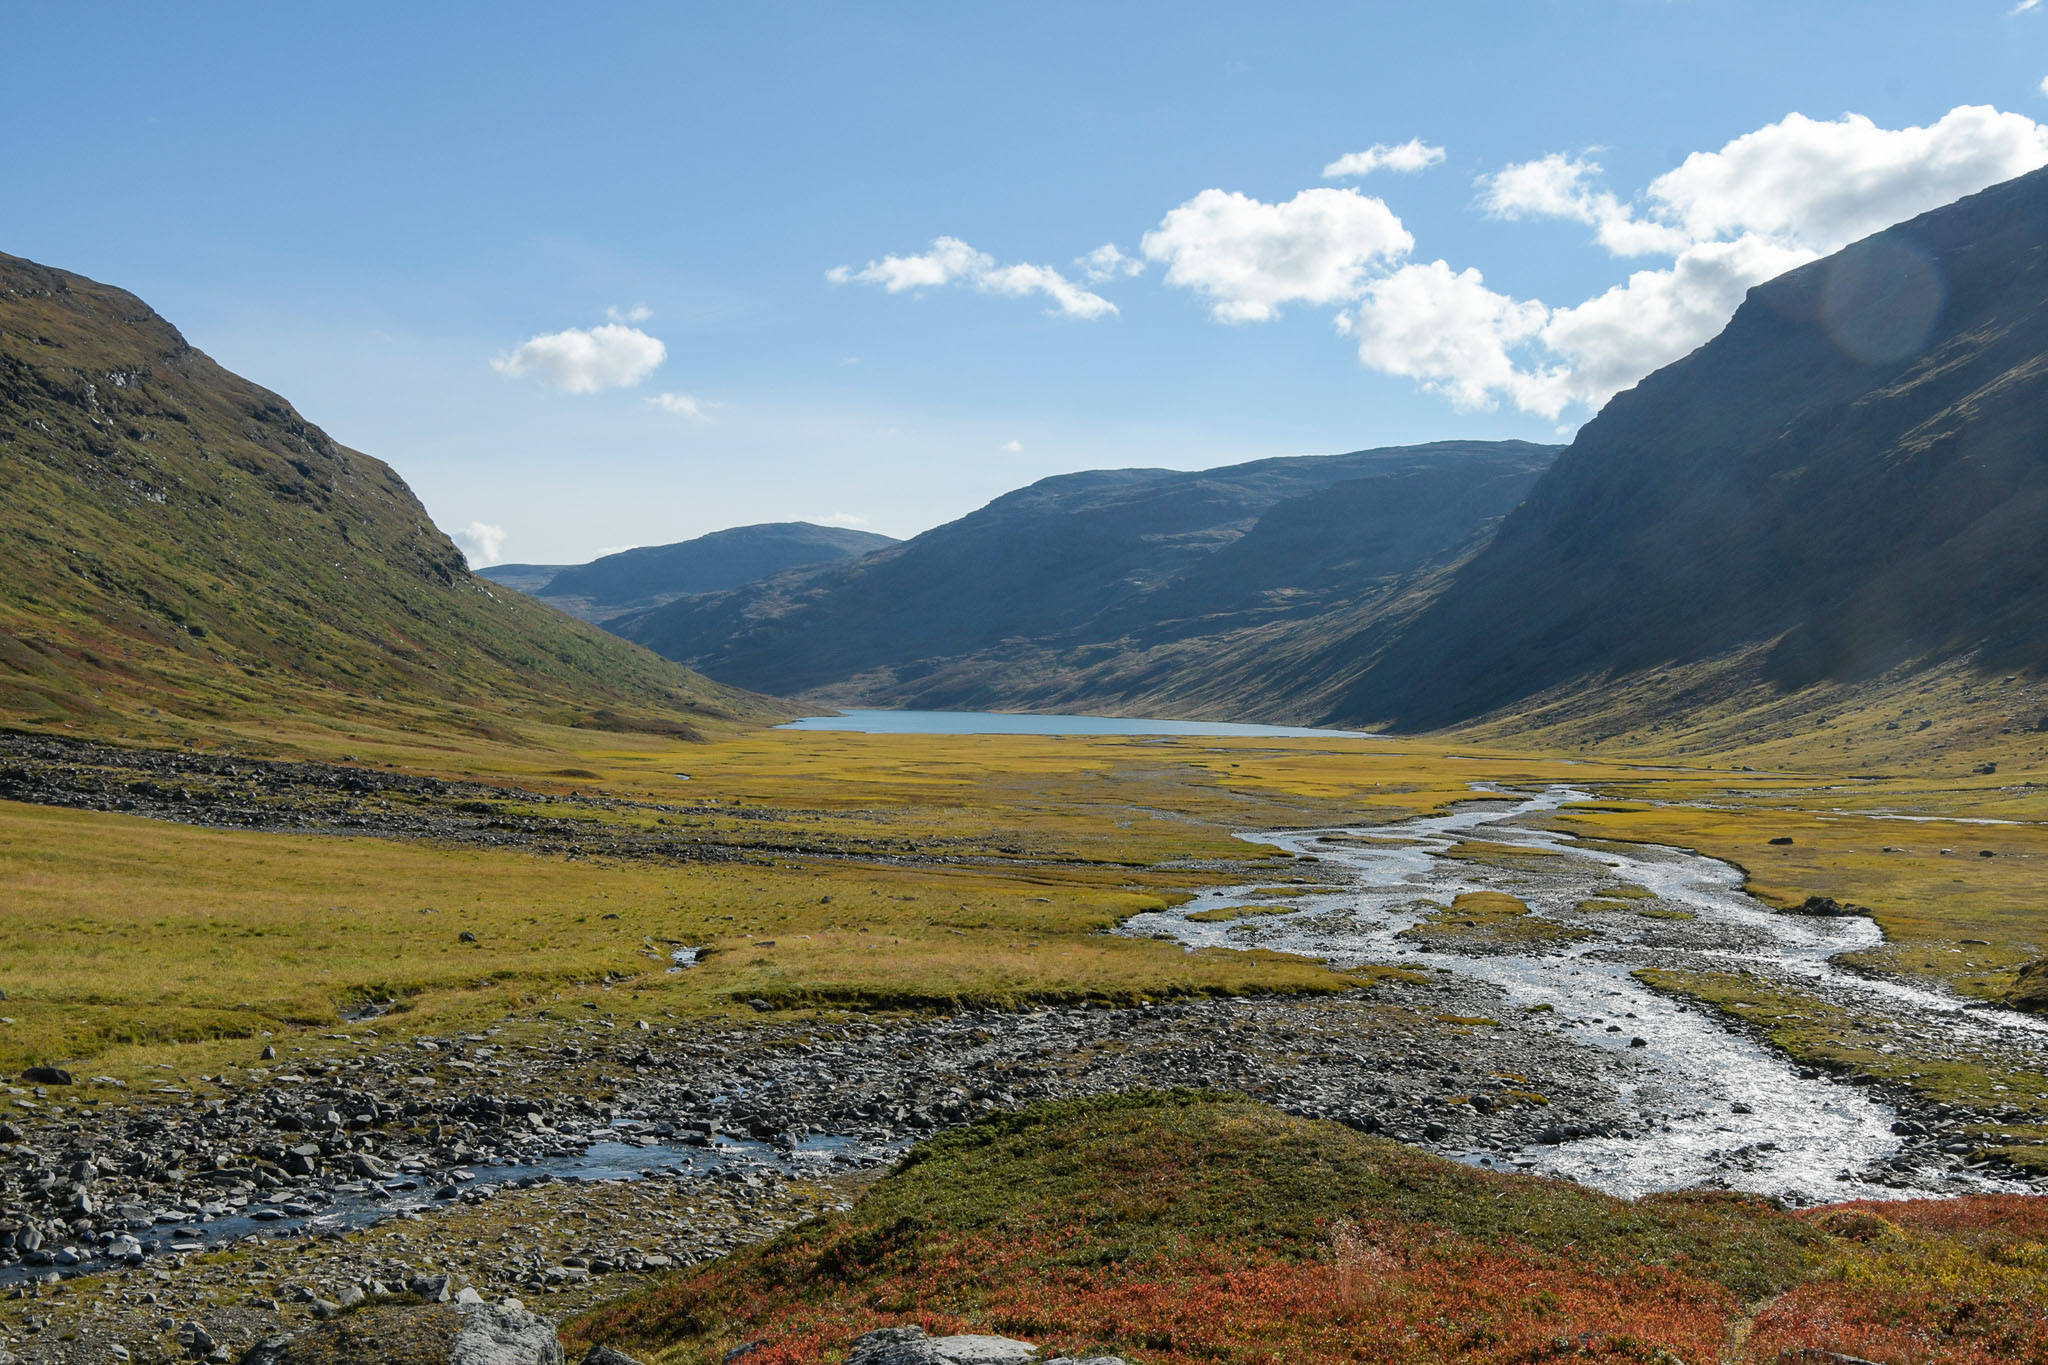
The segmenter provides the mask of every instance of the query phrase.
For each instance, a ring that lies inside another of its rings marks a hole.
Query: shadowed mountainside
[[[631,611],[648,609],[685,596],[730,590],[790,569],[863,555],[899,543],[893,538],[869,532],[802,522],[784,522],[729,528],[675,544],[633,548],[575,566],[505,565],[479,570],[483,576],[523,591],[585,620],[600,621]]]
[[[0,718],[9,723],[164,735],[216,723],[279,728],[383,727],[417,733],[489,733],[513,713],[541,722],[682,733],[771,716],[767,702],[717,685],[638,648],[469,574],[460,553],[388,465],[336,444],[279,397],[220,368],[133,295],[69,273],[0,254],[0,539],[8,571],[0,583]]]
[[[1968,656],[1987,670],[2036,669],[2048,660],[2048,170],[2019,178],[1916,218],[1755,288],[1719,337],[1611,400],[1501,526],[1499,533],[1330,711],[1335,718],[1431,729],[1538,699],[1553,710],[1586,688],[1619,692],[1622,680],[1670,667],[1698,691],[1704,665],[1724,660],[1718,694],[1745,685],[1782,693],[1816,684],[1851,685]],[[1677,706],[1675,687],[1649,687],[1629,702],[1646,717]]]
[[[1448,570],[1477,547],[1551,459],[1555,448],[1516,442],[1448,442],[1335,456],[1274,459],[1196,473],[1154,469],[1098,471],[1048,478],[886,551],[791,572],[725,594],[685,599],[608,622],[610,628],[726,681],[841,703],[950,708],[1073,709],[1289,720],[1319,714],[1362,667],[1359,650],[1425,603]]]

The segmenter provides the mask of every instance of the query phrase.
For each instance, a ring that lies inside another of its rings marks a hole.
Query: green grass
[[[1434,905],[1419,923],[1402,931],[1397,937],[1435,947],[1482,951],[1537,947],[1591,937],[1592,931],[1571,927],[1532,913],[1525,902],[1509,894],[1497,892],[1471,892],[1458,895],[1449,906]]]

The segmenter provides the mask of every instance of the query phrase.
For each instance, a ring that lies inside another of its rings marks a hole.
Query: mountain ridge
[[[1371,632],[1391,610],[1412,611],[1416,595],[1518,498],[1556,449],[1522,442],[1444,442],[1327,456],[1280,457],[1210,470],[1122,469],[1056,475],[998,497],[976,512],[862,559],[791,571],[732,592],[681,601],[611,620],[610,628],[719,677],[820,701],[956,709],[1090,709],[1129,713],[1163,706],[1276,720],[1296,720],[1317,690],[1337,687],[1357,659],[1322,648],[1337,621],[1345,638]],[[1317,681],[1279,686],[1289,668]]]
[[[524,592],[594,624],[628,612],[654,608],[681,597],[733,589],[789,569],[861,555],[898,543],[894,538],[860,530],[796,521],[752,524],[715,531],[681,542],[622,550],[581,565],[502,565],[478,570],[481,575]]]

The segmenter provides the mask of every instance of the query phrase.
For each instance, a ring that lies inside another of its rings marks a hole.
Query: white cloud
[[[1615,255],[1669,254],[1681,250],[1690,240],[1683,231],[1668,225],[1636,219],[1632,209],[1608,192],[1593,189],[1590,183],[1603,169],[1589,160],[1554,153],[1539,160],[1511,165],[1498,173],[1480,178],[1481,204],[1491,215],[1510,220],[1538,217],[1563,218],[1595,226],[1597,240]]]
[[[2018,15],[2033,10],[2040,4],[2042,0],[2020,0],[2008,11],[2009,15]],[[2044,86],[2048,86],[2048,81],[2044,81]]]
[[[998,448],[1001,453],[1012,455],[1020,454],[1023,450],[1022,442],[1016,439],[1012,439],[1005,442]]]
[[[2048,163],[2048,126],[1987,107],[1963,106],[1924,128],[1883,129],[1859,114],[1824,122],[1796,114],[1730,141],[1718,151],[1695,153],[1628,202],[1600,186],[1601,167],[1589,159],[1557,153],[1480,179],[1480,206],[1501,219],[1551,217],[1588,224],[1613,256],[1668,255],[1669,267],[1637,271],[1625,282],[1575,306],[1549,309],[1539,328],[1521,331],[1526,317],[1498,295],[1480,298],[1477,276],[1402,280],[1403,271],[1375,289],[1348,324],[1361,339],[1360,358],[1371,367],[1419,378],[1463,404],[1503,399],[1553,419],[1569,403],[1596,408],[1614,393],[1706,342],[1724,326],[1750,287],[1919,213]]]
[[[644,303],[623,309],[616,306],[608,306],[605,311],[608,320],[617,323],[635,324],[649,320],[653,316],[651,310]]]
[[[1118,312],[1114,304],[1071,281],[1051,267],[1027,264],[999,266],[991,256],[954,237],[935,238],[929,251],[915,256],[886,256],[858,270],[842,265],[825,272],[833,284],[857,282],[879,285],[891,294],[964,282],[980,292],[1016,296],[1043,293],[1054,305],[1049,311],[1089,320]]]
[[[472,569],[480,569],[502,562],[502,549],[507,534],[501,526],[473,521],[453,536],[464,551],[469,565]]]
[[[573,393],[589,393],[612,387],[630,387],[642,381],[666,360],[666,348],[660,340],[634,328],[613,322],[590,329],[570,328],[560,332],[535,336],[506,354],[491,359],[491,366],[507,378],[530,378],[547,386]]]
[[[1325,179],[1361,177],[1383,169],[1401,173],[1416,173],[1445,161],[1446,151],[1443,147],[1427,144],[1417,137],[1401,144],[1376,144],[1364,151],[1347,154],[1326,165],[1322,173]]]
[[[1462,408],[1491,408],[1504,393],[1526,408],[1555,416],[1565,401],[1556,391],[1561,377],[1554,371],[1531,373],[1517,364],[1512,352],[1538,335],[1549,317],[1542,303],[1516,300],[1487,288],[1478,270],[1455,271],[1441,259],[1430,264],[1410,264],[1371,284],[1355,313],[1339,316],[1339,330],[1355,338],[1361,363],[1382,372],[1418,379]]]
[[[1158,228],[1144,235],[1142,246],[1146,258],[1167,264],[1166,282],[1208,296],[1213,316],[1226,323],[1270,320],[1285,303],[1333,304],[1359,295],[1372,270],[1405,257],[1414,241],[1399,219],[1382,201],[1349,189],[1305,189],[1285,203],[1268,204],[1239,193],[1209,188],[1165,215]]]
[[[2044,95],[2048,95],[2048,76],[2044,76],[2040,86],[2041,91]]]
[[[710,420],[699,400],[691,396],[667,392],[648,397],[645,401],[669,413],[705,422]]]
[[[1101,283],[1123,276],[1134,276],[1142,273],[1146,266],[1145,260],[1128,256],[1112,243],[1105,243],[1076,260],[1090,282]]]
[[[836,512],[826,516],[810,516],[802,519],[813,524],[843,527],[853,529],[866,528],[870,523],[870,519],[861,515],[845,512]]]
[[[1859,114],[1826,123],[1797,114],[1731,141],[1717,153],[1696,153],[1652,183],[1647,193],[1656,217],[1683,227],[1695,241],[1752,233],[1791,238],[1825,252],[1983,188],[2048,164],[2048,129],[2026,117],[1985,106],[1959,106],[1928,127],[1885,130]]]

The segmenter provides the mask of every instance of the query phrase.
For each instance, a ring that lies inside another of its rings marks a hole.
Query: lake
[[[775,728],[789,730],[837,731],[879,734],[959,734],[1259,737],[1366,738],[1366,732],[1242,723],[1016,713],[857,709],[836,715],[807,717]]]

